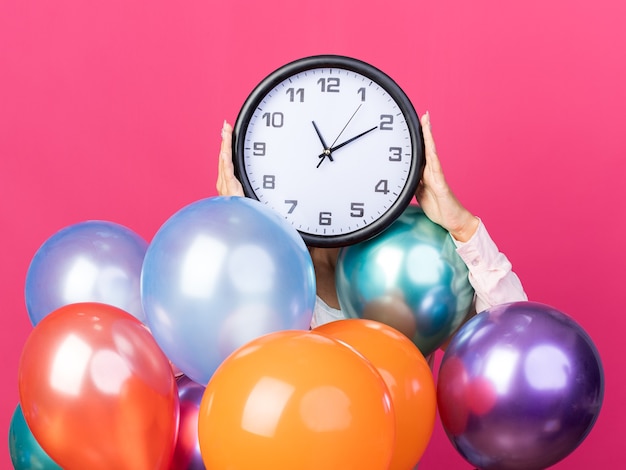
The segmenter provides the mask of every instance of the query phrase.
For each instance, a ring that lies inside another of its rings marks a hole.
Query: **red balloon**
[[[103,469],[164,470],[169,468],[175,444],[179,404],[176,383],[169,362],[145,326],[129,313],[113,306],[97,303],[76,303],[59,308],[41,320],[35,327],[26,341],[20,360],[18,377],[20,401],[25,419],[33,435],[48,455],[66,470]]]
[[[415,466],[423,454],[431,438],[434,427],[436,414],[436,389],[432,373],[426,360],[415,344],[405,335],[392,327],[377,321],[362,319],[348,319],[328,323],[317,327],[313,331],[327,335],[339,340],[354,348],[375,366],[388,386],[396,416],[395,449],[388,470],[406,470]]]
[[[222,363],[208,383],[201,402],[198,416],[200,449],[206,468],[213,470],[242,469],[305,469],[342,470],[387,469],[393,451],[395,419],[388,390],[380,375],[370,363],[351,348],[330,337],[312,332],[291,330],[272,333],[254,340],[234,352]]]

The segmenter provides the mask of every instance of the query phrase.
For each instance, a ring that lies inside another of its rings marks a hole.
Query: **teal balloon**
[[[42,448],[36,440],[30,430],[26,422],[20,405],[18,404],[15,410],[10,424],[9,433],[9,449],[10,455],[14,469],[19,470],[62,470],[62,468],[53,461]]]
[[[468,268],[456,252],[456,247],[448,232],[430,220],[418,206],[409,206],[391,226],[379,235],[366,241],[340,249],[336,271],[336,286],[340,306],[345,315],[351,318],[363,318],[380,321],[399,330],[409,337],[425,356],[434,352],[445,342],[460,325],[473,306],[474,291],[468,280]]]

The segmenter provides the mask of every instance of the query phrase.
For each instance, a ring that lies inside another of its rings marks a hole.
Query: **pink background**
[[[621,0],[527,0],[519,3],[496,0],[400,0],[380,2],[341,0],[243,2],[112,0],[97,3],[76,0],[6,0],[0,3],[0,241],[1,356],[4,377],[0,391],[0,428],[8,433],[10,418],[18,402],[17,369],[21,349],[31,329],[22,297],[27,266],[38,247],[59,228],[88,219],[110,220],[127,226],[149,240],[168,217],[188,203],[214,194],[220,128],[224,118],[233,122],[246,96],[260,79],[285,62],[312,54],[334,53],[360,57],[387,72],[405,89],[420,114],[429,109],[441,159],[450,182],[462,201],[484,220],[495,240],[513,263],[531,299],[547,303],[573,316],[589,333],[599,349],[605,367],[606,391],[602,415],[587,440],[555,469],[614,468],[623,460],[621,425],[626,420],[626,382],[622,357],[626,320],[623,299],[626,257],[622,242],[626,228],[626,133],[624,129],[626,106],[626,3]],[[420,470],[470,467],[452,449],[439,423]],[[7,445],[0,445],[0,468],[10,468]]]

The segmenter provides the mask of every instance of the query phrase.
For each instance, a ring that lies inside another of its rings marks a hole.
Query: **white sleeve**
[[[500,252],[498,248],[488,233],[483,223],[479,221],[478,229],[468,242],[459,242],[452,237],[457,248],[457,252],[469,269],[469,281],[475,291],[476,297],[476,309],[478,313],[494,305],[517,301],[527,301],[527,296],[518,277],[512,270],[512,265],[504,254]]]

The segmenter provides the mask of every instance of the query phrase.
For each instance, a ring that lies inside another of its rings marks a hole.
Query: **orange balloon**
[[[18,378],[20,401],[25,419],[34,437],[50,457],[66,470],[107,470],[114,469],[153,470],[168,469],[172,458],[177,433],[179,404],[176,383],[169,362],[146,327],[132,315],[116,307],[98,303],[76,303],[59,308],[42,319],[29,335],[21,355]]]
[[[253,340],[230,355],[218,368],[207,385],[200,406],[198,418],[200,450],[206,467],[212,470],[240,469],[363,470],[387,470],[393,450],[395,420],[388,389],[376,369],[358,353],[332,338],[311,332],[290,330],[272,333]]]
[[[436,414],[436,389],[432,373],[426,360],[414,343],[399,331],[385,324],[376,321],[363,319],[347,319],[328,323],[317,327],[312,331],[330,336],[347,344],[360,353],[375,366],[385,381],[389,390],[396,415],[395,447],[389,470],[406,470],[414,467],[422,456],[432,436]]]

